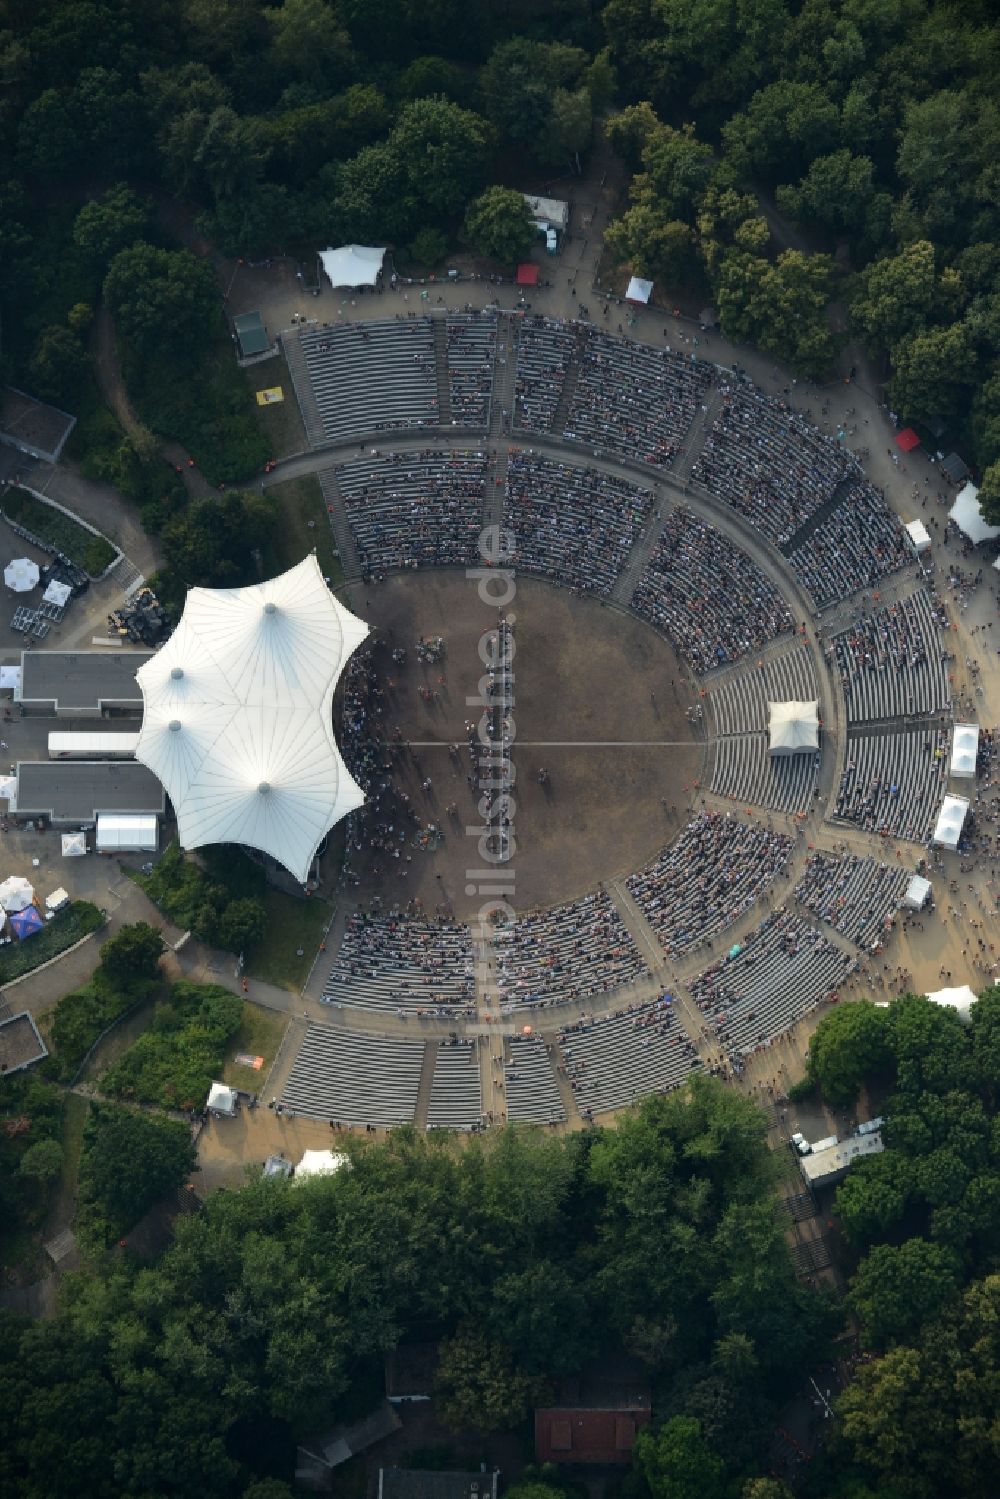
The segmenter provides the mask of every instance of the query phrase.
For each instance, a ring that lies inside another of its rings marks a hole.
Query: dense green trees
[[[295,1436],[368,1407],[386,1351],[408,1335],[441,1334],[441,1407],[462,1430],[507,1428],[546,1390],[549,1378],[620,1344],[622,1328],[641,1343],[639,1319],[674,1329],[673,1337],[645,1340],[671,1429],[651,1450],[650,1471],[673,1477],[698,1458],[708,1476],[753,1473],[779,1402],[825,1343],[824,1328],[811,1318],[805,1344],[789,1337],[803,1310],[780,1236],[762,1243],[773,1169],[760,1112],[709,1078],[697,1078],[689,1096],[650,1099],[617,1129],[563,1137],[512,1131],[462,1142],[400,1130],[384,1144],[348,1143],[354,1169],[306,1183],[254,1179],[242,1191],[214,1195],[201,1214],[178,1223],[176,1242],[158,1264],[135,1272],[116,1262],[74,1285],[60,1317],[33,1329],[0,1315],[0,1447],[12,1495],[42,1492],[49,1448],[35,1429],[42,1401],[65,1442],[82,1444],[89,1422],[100,1424],[110,1492],[156,1493],[154,1474],[169,1462],[173,1493],[203,1493],[206,1472],[220,1496],[240,1494],[254,1474],[284,1476],[272,1467],[255,1470],[233,1433],[283,1426],[282,1455],[289,1461]],[[99,1109],[88,1127],[84,1180],[91,1240],[116,1238],[147,1208],[152,1194],[183,1179],[191,1161],[186,1131],[130,1110]],[[68,1338],[88,1351],[82,1389],[53,1379]]]
[[[168,998],[157,1005],[151,1025],[101,1079],[101,1089],[112,1097],[186,1110],[203,1107],[211,1082],[218,1077],[228,1043],[242,1022],[243,1005],[240,997],[217,985],[199,985],[183,981],[172,985]]]
[[[867,1000],[837,1007],[825,1016],[811,1039],[807,1067],[809,1077],[820,1087],[829,1101],[835,1104],[846,1104],[853,1101],[864,1078],[880,1072],[889,1065],[890,1055],[887,1037],[890,1025],[889,1012]]]
[[[521,193],[499,186],[493,186],[469,204],[465,217],[464,232],[469,245],[476,253],[496,260],[506,267],[511,268],[526,255],[536,237],[536,232],[530,211]]]

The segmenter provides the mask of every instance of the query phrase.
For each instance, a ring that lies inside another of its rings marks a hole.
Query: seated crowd
[[[898,518],[885,501],[883,494],[865,481],[858,481],[833,511],[799,547],[787,555],[789,563],[820,609],[839,601],[860,589],[874,587],[890,574],[908,565],[915,565],[915,559]]]
[[[502,1006],[548,1005],[564,1001],[580,1001],[597,994],[610,992],[646,975],[647,970],[620,915],[607,894],[602,889],[567,904],[520,916],[512,923],[496,925],[495,934],[498,990]]]
[[[873,833],[924,843],[932,831],[946,786],[949,751],[948,735],[944,730],[926,729],[915,732],[901,732],[856,737],[849,740],[845,765],[833,815]]]
[[[521,320],[518,332],[513,411],[513,429],[545,435],[552,431],[558,406],[563,393],[577,338],[577,325],[535,314]]]
[[[727,661],[736,660],[793,627],[792,615],[777,589],[751,559],[720,532],[680,506],[669,513],[663,531],[633,595],[630,607],[666,633],[699,675]]]
[[[949,708],[951,699],[946,662],[947,656],[940,633],[948,622],[924,588],[915,594],[888,607],[860,615],[852,627],[833,638],[831,653],[839,672],[850,722],[929,714]]]
[[[712,379],[713,366],[675,353],[646,346],[588,327],[581,348],[581,366],[566,421],[565,438],[659,468],[669,466],[689,430]]]
[[[675,1018],[669,995],[658,1000],[634,1005],[602,1017],[583,1017],[558,1032],[565,1070],[580,1110],[585,1118],[629,1105],[645,1093],[666,1091],[683,1083],[692,1070],[702,1065],[682,1026]]]
[[[589,468],[571,466],[522,451],[514,451],[509,459],[504,520],[516,538],[515,566],[577,589],[609,594],[650,518],[652,494],[624,480]]]
[[[487,458],[485,453],[427,449],[418,452],[366,454],[337,466],[336,478],[357,548],[364,576],[369,577],[393,568],[475,563],[478,558],[487,478]]]
[[[475,990],[470,929],[441,919],[434,921],[409,917],[397,912],[368,914],[358,911],[348,916],[338,954],[323,989],[322,1000],[326,1003],[373,1010],[392,1010],[405,1014],[439,1015],[452,1013],[457,1009],[475,1013]]]
[[[783,869],[793,849],[793,839],[740,819],[730,813],[702,812],[688,824],[674,844],[663,852],[654,864],[628,878],[626,885],[670,957],[703,945],[727,925],[739,918]]]
[[[497,341],[497,326],[495,313],[448,313],[446,322],[447,360],[451,422],[453,426],[485,428],[489,425]]]
[[[817,853],[810,857],[803,875],[794,892],[795,898],[817,916],[863,948],[872,948],[884,939],[902,902],[909,879],[909,873],[899,865],[890,865],[854,855],[835,856]]]
[[[770,397],[749,382],[724,384],[724,404],[692,469],[692,478],[747,518],[772,543],[782,547],[831,495],[854,467],[853,457],[780,399]]]
[[[803,1015],[834,993],[858,963],[816,928],[780,908],[762,922],[732,953],[712,966],[689,984],[689,989],[703,1015],[735,1062],[790,1028]]]

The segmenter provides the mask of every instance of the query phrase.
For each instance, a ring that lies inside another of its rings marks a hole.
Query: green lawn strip
[[[229,1042],[220,1080],[233,1087],[256,1093],[266,1078],[287,1026],[288,1017],[245,1000],[241,1026]],[[258,1069],[238,1064],[235,1059],[240,1054],[263,1057],[262,1066]]]
[[[70,1199],[75,1198],[78,1188],[80,1164],[84,1128],[89,1107],[89,1100],[81,1095],[67,1092],[64,1096],[64,1113],[62,1139],[64,1158],[59,1190]]]
[[[305,982],[332,914],[331,906],[314,898],[298,898],[269,889],[264,897],[267,914],[266,936],[246,956],[246,975],[297,992]]]
[[[286,570],[299,563],[309,551],[315,549],[322,572],[334,589],[343,582],[343,572],[340,561],[334,550],[328,516],[319,481],[314,474],[272,485],[267,492],[274,497],[280,507],[280,517],[265,559],[265,570],[272,575]]]
[[[39,500],[21,487],[8,488],[3,496],[3,509],[8,518],[30,532],[42,542],[58,550],[93,577],[99,576],[116,558],[115,548],[102,536],[96,535],[54,507]]]
[[[301,419],[293,385],[284,356],[280,355],[243,369],[250,391],[250,398],[257,412],[259,423],[269,445],[269,458],[280,458],[306,450],[308,445]],[[256,392],[264,388],[282,388],[284,399],[279,403],[258,407],[256,401]]]
[[[34,969],[67,949],[103,924],[104,918],[98,907],[87,901],[75,901],[67,908],[56,913],[43,929],[0,950],[0,984],[8,983]]]

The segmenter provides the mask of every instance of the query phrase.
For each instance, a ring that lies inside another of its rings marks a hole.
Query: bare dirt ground
[[[580,895],[608,878],[640,868],[677,834],[696,795],[703,750],[684,711],[697,698],[672,648],[647,625],[590,597],[579,597],[536,579],[517,579],[514,676],[516,852],[512,861],[518,910],[552,904]],[[465,722],[478,719],[482,710],[467,705],[484,670],[478,647],[482,633],[496,625],[496,611],[482,603],[475,584],[456,569],[400,575],[353,590],[352,606],[379,630],[375,658],[383,679],[392,678],[386,728],[399,728],[412,749],[397,759],[396,778],[423,822],[436,821],[446,834],[438,852],[413,851],[404,878],[395,869],[376,882],[369,861],[351,861],[363,876],[359,898],[378,890],[392,900],[420,897],[430,910],[445,896],[458,918],[469,918],[482,902],[475,885],[467,894],[467,869],[478,868],[477,838],[464,830],[481,825],[468,779],[470,763]],[[444,636],[447,656],[438,666],[419,663],[413,648],[420,636]],[[393,645],[407,648],[406,665],[394,668],[389,654]],[[550,773],[547,787],[536,779],[542,766]],[[452,742],[461,746],[460,762],[448,753]],[[420,696],[421,687],[438,695],[429,702]]]

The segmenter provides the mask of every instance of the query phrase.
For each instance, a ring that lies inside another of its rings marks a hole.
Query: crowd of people
[[[629,1105],[644,1093],[664,1091],[680,1085],[701,1063],[695,1050],[675,1016],[672,997],[664,995],[656,1000],[631,1004],[601,1016],[582,1016],[559,1031],[559,1043],[563,1059],[561,1066],[575,1096],[579,1110],[584,1118]]]
[[[888,505],[882,492],[864,480],[852,484],[836,507],[797,548],[788,553],[788,563],[811,595],[817,608],[822,609],[846,598],[861,589],[877,588],[887,576],[910,565],[920,574],[912,549],[898,518]]]
[[[485,452],[427,449],[416,452],[370,452],[338,465],[335,478],[343,501],[365,580],[381,576],[386,570],[441,565],[471,565],[478,560],[489,461]]]
[[[497,325],[495,312],[469,314],[448,313],[446,323],[446,359],[448,374],[451,425],[485,428],[489,425],[497,347]]]
[[[869,832],[923,844],[928,840],[938,814],[947,782],[949,736],[945,729],[923,729],[909,732],[878,733],[851,738],[834,810],[835,817],[854,823]]]
[[[821,506],[831,499],[842,480],[857,469],[849,450],[826,436],[784,400],[769,396],[749,382],[728,377],[721,388],[723,404],[692,469],[692,478],[747,518],[773,545],[784,546]]]
[[[808,860],[804,873],[794,892],[795,898],[811,912],[864,949],[877,947],[884,942],[905,894],[910,875],[900,864],[889,865],[876,860],[846,853],[837,856],[815,852]]]
[[[947,668],[950,654],[942,645],[941,630],[947,627],[947,617],[924,588],[885,608],[858,614],[851,628],[835,636],[827,656],[836,664],[847,706],[848,718],[851,722],[931,714],[951,708]]]
[[[792,615],[780,593],[751,558],[716,529],[681,506],[668,513],[661,536],[632,596],[631,607],[668,635],[679,652],[687,658],[695,672],[701,674],[724,663],[738,659],[794,627]]]
[[[658,936],[669,957],[707,945],[719,931],[739,918],[774,880],[786,864],[794,846],[794,839],[731,813],[700,812],[684,828],[679,838],[649,867],[627,878],[627,887]]]
[[[494,935],[498,990],[503,1004],[544,1006],[568,1000],[576,1001],[611,991],[646,975],[646,968],[617,909],[604,891],[596,891],[570,903],[517,916],[516,921],[496,924]]]
[[[516,536],[515,568],[540,574],[575,590],[609,594],[649,521],[653,499],[651,491],[599,471],[553,461],[528,450],[514,450],[509,459],[503,522]]]
[[[347,917],[340,946],[323,991],[323,1002],[369,1009],[390,1009],[398,1014],[451,1015],[457,1010],[475,1014],[475,994],[470,928],[440,918],[430,921],[399,906],[389,912],[356,910]]]

